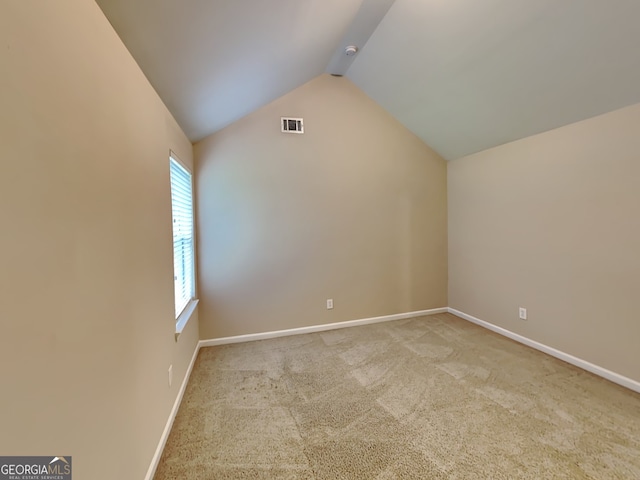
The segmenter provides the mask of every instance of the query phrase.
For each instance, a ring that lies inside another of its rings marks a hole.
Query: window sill
[[[192,299],[189,303],[181,313],[176,321],[176,325],[175,340],[177,341],[180,335],[184,329],[191,318],[194,311],[199,301],[198,299]]]

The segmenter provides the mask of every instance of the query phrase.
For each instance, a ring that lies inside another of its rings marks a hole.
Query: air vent
[[[285,133],[289,133],[304,134],[303,118],[295,118],[281,117],[281,132]]]

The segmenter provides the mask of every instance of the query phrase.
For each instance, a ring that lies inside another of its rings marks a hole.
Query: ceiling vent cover
[[[281,132],[285,133],[289,133],[304,134],[303,118],[297,118],[281,117]]]

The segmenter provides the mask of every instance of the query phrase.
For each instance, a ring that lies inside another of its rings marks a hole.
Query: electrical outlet
[[[522,307],[520,307],[519,310],[519,318],[523,320],[527,320],[527,309]]]
[[[172,366],[171,364],[168,370],[168,382],[170,388],[172,385],[172,380],[173,374],[172,370]]]
[[[329,309],[333,309],[333,299],[327,299],[326,304],[326,308]]]

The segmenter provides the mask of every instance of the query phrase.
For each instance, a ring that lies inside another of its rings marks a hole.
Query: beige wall
[[[345,78],[323,75],[196,145],[199,238],[201,338],[214,338],[350,320],[446,306],[447,247],[446,242],[446,163]],[[305,117],[305,135],[281,134],[279,124],[281,116]],[[327,311],[325,301],[333,297],[336,308]]]
[[[0,266],[0,382],[0,452],[4,455],[72,455],[75,478],[99,480],[144,478],[198,338],[197,320],[191,322],[177,344],[174,338],[171,223],[168,157],[171,148],[187,163],[192,163],[192,148],[93,0],[44,1],[4,0],[0,6],[0,136],[2,171],[0,175]],[[169,390],[167,368],[174,365],[174,386]]]
[[[640,319],[637,302],[640,283],[640,104],[473,155],[448,163],[449,230],[449,306],[638,381],[640,377]],[[518,306],[528,307],[529,320],[518,319]]]

